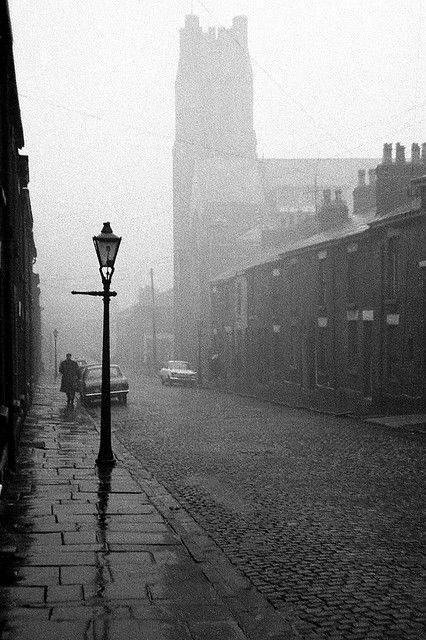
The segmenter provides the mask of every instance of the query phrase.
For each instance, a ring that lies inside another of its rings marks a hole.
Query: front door
[[[372,398],[373,382],[373,322],[364,322],[363,325],[363,397]]]

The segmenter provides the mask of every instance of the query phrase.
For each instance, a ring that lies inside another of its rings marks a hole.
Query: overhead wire
[[[141,132],[154,138],[162,139],[168,142],[178,142],[184,145],[196,147],[205,151],[220,152],[221,157],[232,157],[247,158],[246,154],[237,153],[220,149],[212,144],[207,144],[202,142],[190,140],[181,136],[177,138],[172,135],[145,128],[119,120],[108,118],[81,108],[72,107],[56,102],[44,97],[36,97],[21,92],[18,96],[36,102],[45,103],[53,107],[84,116],[97,121],[109,123],[129,130]],[[414,112],[418,109],[426,106],[426,101],[418,105],[407,108],[395,113],[388,118],[391,120],[396,119],[403,114]],[[354,134],[365,129],[375,127],[376,123],[368,123],[350,131]],[[298,151],[318,146],[318,142],[300,147]],[[364,145],[361,144],[351,148],[351,153],[355,150],[360,148]],[[400,130],[404,130],[413,124],[406,125]],[[425,119],[421,119],[416,122],[423,122]],[[149,147],[140,147],[143,148],[151,148]]]
[[[342,140],[338,138],[332,133],[328,129],[321,121],[313,117],[303,104],[298,100],[276,80],[268,70],[261,65],[255,57],[250,55],[250,60],[261,70],[274,86],[278,88],[280,92],[303,112],[311,121],[314,125],[324,132],[329,139],[339,144],[340,147],[352,154],[357,149],[361,148],[363,145],[361,144],[355,147],[348,147]],[[198,4],[202,7],[207,14],[210,15],[221,28],[225,29],[225,27],[215,14],[208,8],[203,0],[197,0]],[[368,128],[377,126],[372,123],[359,127],[351,132],[353,134]],[[227,30],[228,34],[238,47],[244,49],[241,43]],[[300,148],[303,149],[312,148],[316,147],[318,143],[314,143]],[[415,110],[419,107],[417,105],[403,111],[402,113]],[[420,46],[419,44],[418,55],[420,55]],[[421,106],[425,106],[426,102],[423,102]],[[420,35],[420,26],[419,33]]]

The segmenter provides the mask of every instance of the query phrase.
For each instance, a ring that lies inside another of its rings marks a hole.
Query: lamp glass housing
[[[118,251],[122,239],[113,233],[109,222],[105,222],[101,232],[99,235],[93,237],[94,244],[100,267],[103,273],[107,278],[111,276],[114,270],[114,266]]]

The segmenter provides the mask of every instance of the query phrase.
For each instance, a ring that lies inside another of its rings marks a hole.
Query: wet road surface
[[[159,380],[132,378],[128,407],[113,406],[113,428],[116,435],[209,533],[230,559],[275,606],[290,616],[303,638],[384,639],[407,640],[421,637],[425,622],[422,595],[424,552],[424,503],[425,435],[417,430],[384,428],[357,421],[296,410],[208,390],[161,386]],[[89,409],[94,415],[100,409]]]

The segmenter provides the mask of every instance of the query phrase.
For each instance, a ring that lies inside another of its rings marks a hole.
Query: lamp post
[[[103,226],[101,233],[97,236],[92,237],[100,266],[99,270],[103,285],[103,300],[104,304],[103,327],[102,368],[101,424],[100,445],[97,461],[98,464],[114,464],[115,460],[111,446],[111,418],[110,395],[110,327],[109,320],[110,286],[111,279],[114,272],[114,265],[121,241],[121,237],[114,235],[109,222],[105,222]]]
[[[57,345],[58,331],[56,328],[53,330],[54,344],[54,377],[56,381],[58,375],[57,358]]]
[[[112,466],[116,463],[111,445],[111,416],[110,393],[110,335],[109,312],[110,297],[116,296],[116,292],[110,290],[111,279],[114,272],[114,266],[121,239],[113,233],[109,222],[105,222],[100,234],[93,237],[94,244],[99,263],[99,269],[103,286],[103,292],[82,292],[72,291],[72,294],[76,294],[102,296],[104,304],[103,325],[102,370],[101,413],[100,438],[100,444],[98,456],[96,460],[96,464]]]

